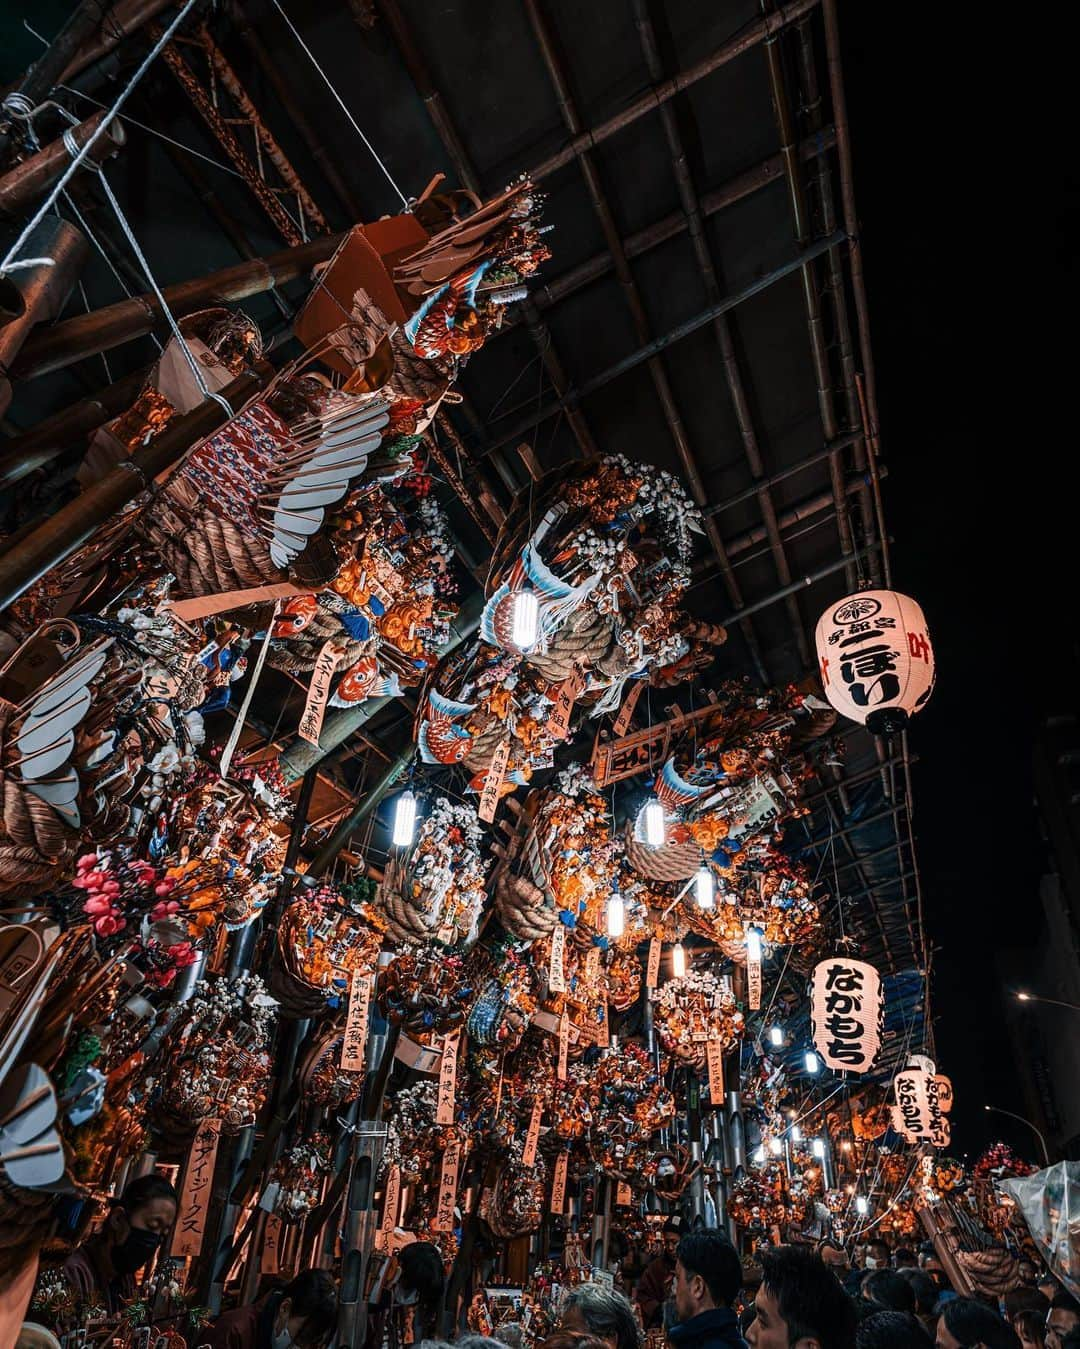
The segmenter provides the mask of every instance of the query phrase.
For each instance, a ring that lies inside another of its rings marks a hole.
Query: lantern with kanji
[[[918,604],[909,597],[894,591],[866,590],[849,596],[824,612],[815,629],[820,678],[828,701],[836,710],[877,734],[894,734],[904,730],[911,716],[921,710],[932,693],[935,677],[934,659],[925,618]]]
[[[813,1042],[825,1065],[831,1069],[865,1073],[871,1068],[879,1050],[883,1003],[880,977],[875,967],[865,962],[839,955],[819,963],[814,970],[811,996]]]

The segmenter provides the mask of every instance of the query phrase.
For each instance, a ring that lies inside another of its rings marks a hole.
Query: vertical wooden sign
[[[542,1112],[542,1103],[538,1098],[533,1106],[523,1151],[522,1162],[523,1166],[530,1167],[534,1165],[536,1158]]]
[[[639,679],[635,683],[618,714],[612,726],[613,735],[617,738],[623,736],[628,729],[638,701],[647,683],[646,679]]]
[[[706,1049],[710,1102],[714,1106],[724,1105],[723,1048],[722,1041],[715,1039],[710,1039],[707,1043]]]
[[[313,745],[318,746],[330,691],[331,682],[342,653],[335,642],[329,640],[322,647],[316,659],[303,712],[297,730],[298,737]]]
[[[366,1067],[366,1045],[372,989],[372,975],[359,971],[353,971],[350,988],[346,1023],[343,1036],[340,1062],[342,1068],[351,1071],[363,1071]]]
[[[548,973],[549,981],[549,991],[553,993],[561,993],[566,991],[564,959],[565,955],[566,929],[561,921],[557,921],[552,933],[552,942]]]
[[[659,971],[662,947],[662,941],[657,935],[650,940],[648,949],[645,984],[647,989],[655,989],[658,985]]]
[[[198,1256],[202,1246],[220,1136],[221,1121],[211,1117],[200,1124],[188,1156],[170,1251],[172,1257]]]
[[[489,823],[493,822],[500,799],[500,791],[505,775],[510,755],[510,740],[505,738],[496,750],[484,782],[478,813],[480,820]]]
[[[564,1012],[559,1019],[558,1044],[558,1060],[557,1075],[560,1080],[566,1080],[568,1073],[568,1056],[570,1025],[568,1014]]]
[[[397,1165],[391,1167],[387,1174],[384,1190],[383,1206],[380,1224],[380,1230],[384,1243],[389,1244],[389,1237],[396,1227],[400,1204],[401,1186],[401,1171]]]
[[[568,736],[574,706],[585,685],[585,674],[579,666],[575,665],[570,675],[560,685],[554,700],[554,706],[545,727],[546,733],[556,739],[562,740]]]
[[[443,1044],[437,1100],[436,1123],[444,1125],[453,1124],[455,1116],[455,1098],[458,1054],[460,1041],[460,1030],[443,1037]]]
[[[282,1220],[276,1213],[269,1213],[266,1218],[263,1236],[263,1241],[259,1259],[259,1273],[274,1275],[280,1273],[280,1253],[282,1237]]]
[[[436,1212],[432,1225],[435,1231],[452,1232],[454,1225],[454,1212],[462,1146],[456,1141],[452,1141],[447,1147],[443,1155]]]
[[[627,1183],[620,1181],[616,1187],[616,1196],[615,1201],[617,1206],[630,1206],[632,1203],[632,1194],[631,1187]]]
[[[748,958],[747,971],[748,1005],[751,1010],[759,1010],[761,1006],[762,980],[762,961]]]
[[[552,1193],[549,1212],[557,1214],[561,1214],[563,1210],[567,1180],[568,1164],[568,1153],[563,1149],[557,1156],[554,1169]]]

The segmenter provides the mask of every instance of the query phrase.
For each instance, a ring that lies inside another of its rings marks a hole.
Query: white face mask
[[[294,1342],[289,1332],[287,1323],[280,1333],[275,1333],[272,1338],[272,1345],[273,1349],[293,1349]]]
[[[871,1270],[878,1268],[878,1263],[877,1259],[871,1256],[866,1256],[864,1261],[866,1269]]]

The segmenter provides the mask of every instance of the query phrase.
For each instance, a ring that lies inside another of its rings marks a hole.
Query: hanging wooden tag
[[[604,1049],[609,1047],[610,1043],[609,1010],[605,989],[597,1006],[595,1023],[596,1029],[595,1042],[598,1048]]]
[[[748,957],[747,972],[748,1003],[750,1010],[758,1010],[761,1006],[762,980],[762,966],[760,961]]]
[[[500,790],[503,783],[510,754],[510,740],[505,738],[496,750],[482,789],[478,815],[482,821],[490,823],[494,820],[500,798]]]
[[[645,984],[647,988],[652,989],[658,986],[659,971],[662,947],[662,943],[660,937],[654,936],[649,943],[647,961]]]
[[[397,1225],[401,1191],[401,1172],[399,1167],[395,1165],[387,1172],[380,1228],[385,1240]]]
[[[438,1089],[436,1119],[436,1123],[444,1125],[453,1124],[455,1116],[455,1098],[458,1054],[460,1039],[460,1031],[456,1031],[451,1034],[443,1037],[443,1048]]]
[[[600,959],[600,951],[598,947],[592,945],[586,953],[585,962],[585,977],[587,982],[591,984],[595,982],[598,976]]]
[[[549,981],[549,991],[553,993],[561,993],[566,991],[564,963],[566,936],[566,928],[560,920],[552,931],[552,942],[548,973]]]
[[[277,1214],[271,1213],[267,1217],[264,1229],[262,1246],[259,1259],[259,1273],[273,1275],[280,1273],[280,1250],[282,1235],[282,1221]]]
[[[625,1182],[617,1182],[615,1205],[626,1206],[632,1205],[632,1194],[631,1187]]]
[[[621,737],[628,729],[636,706],[646,684],[645,679],[640,679],[635,682],[613,724],[612,730],[615,737]]]
[[[221,1123],[219,1119],[210,1117],[199,1126],[188,1154],[177,1217],[174,1227],[170,1253],[173,1257],[193,1257],[199,1254],[202,1246],[209,1202],[212,1190]]]
[[[316,659],[308,690],[305,705],[297,731],[298,737],[318,747],[333,676],[343,653],[335,641],[327,641],[322,647]]]
[[[559,1019],[558,1044],[558,1066],[557,1073],[559,1080],[566,1080],[568,1073],[568,1053],[570,1033],[570,1023],[568,1014],[564,1012]]]
[[[542,1110],[542,1102],[538,1099],[534,1104],[523,1150],[522,1161],[523,1166],[530,1167],[535,1163],[538,1144]]]
[[[569,733],[573,709],[585,685],[585,674],[579,666],[575,665],[570,675],[559,687],[554,700],[554,705],[545,727],[546,733],[556,739],[565,739]]]
[[[563,1210],[567,1180],[568,1164],[568,1152],[560,1151],[555,1162],[550,1209],[550,1213],[561,1214]]]
[[[454,1227],[454,1212],[460,1162],[460,1144],[453,1140],[447,1147],[443,1156],[436,1213],[432,1226],[435,1231],[451,1232]]]
[[[340,1062],[343,1069],[350,1071],[363,1071],[366,1067],[366,1046],[372,988],[371,975],[357,970],[352,973],[348,1004],[347,1019],[343,1036]]]
[[[185,622],[195,622],[206,616],[271,600],[291,598],[312,593],[308,590],[286,582],[254,588],[168,602],[161,607]]]
[[[723,1105],[724,1101],[723,1046],[721,1040],[712,1039],[707,1042],[706,1048],[710,1101],[713,1106]]]

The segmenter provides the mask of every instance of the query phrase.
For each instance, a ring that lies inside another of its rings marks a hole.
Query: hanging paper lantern
[[[948,1147],[951,1138],[949,1121],[946,1117],[952,1108],[953,1096],[951,1081],[946,1077],[937,1074],[933,1063],[924,1056],[913,1056],[906,1068],[895,1076],[894,1085],[896,1103],[892,1108],[892,1127],[910,1143],[930,1142],[937,1149]]]
[[[911,715],[921,710],[931,695],[935,678],[934,657],[924,616],[917,602],[897,591],[858,591],[824,613],[816,626],[816,643],[820,675],[826,697],[834,709],[877,734],[894,734],[904,729]]]
[[[832,1069],[864,1073],[870,1070],[880,1048],[880,1028],[883,1009],[881,982],[877,971],[871,964],[839,955],[819,963],[815,968],[812,981],[812,1012],[813,1042],[825,1065]]]

